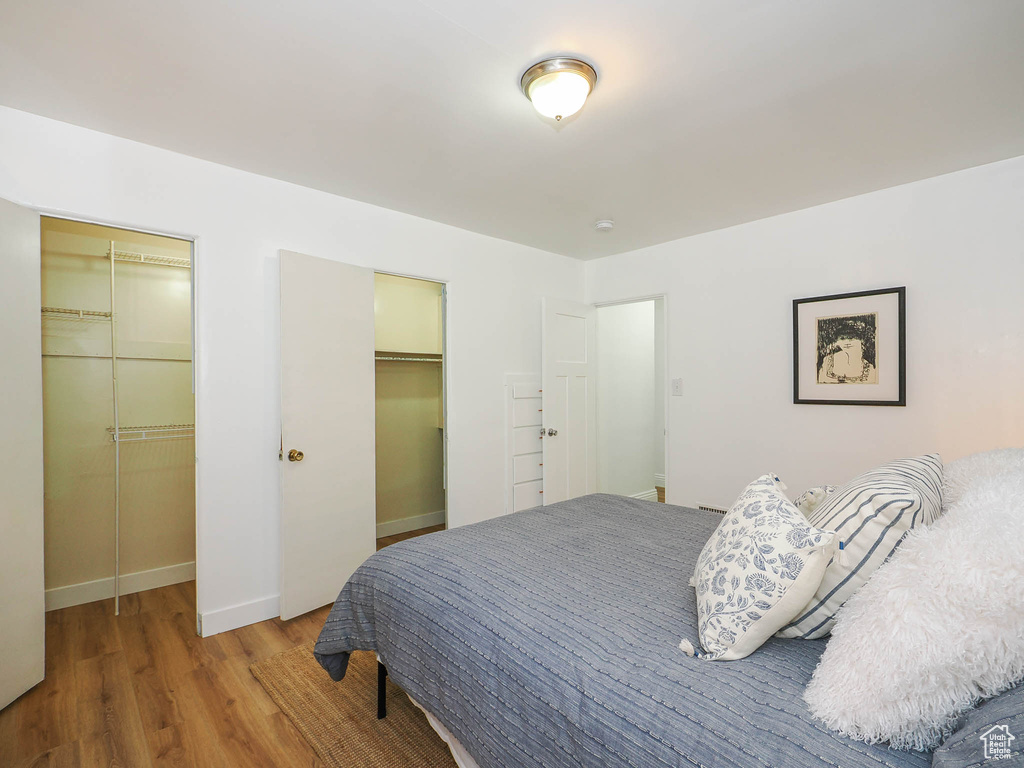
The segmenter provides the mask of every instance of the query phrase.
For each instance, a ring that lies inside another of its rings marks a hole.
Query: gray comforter
[[[315,645],[316,657],[336,681],[344,676],[350,650],[377,650],[394,681],[435,716],[458,738],[482,768],[673,766],[803,768],[813,766],[928,766],[930,754],[890,750],[886,745],[868,745],[837,736],[810,716],[801,696],[825,642],[773,639],[745,660],[706,662],[685,655],[676,647],[684,636],[697,646],[695,595],[687,583],[700,550],[722,517],[712,513],[607,495],[593,495],[395,544],[370,557],[343,588]]]

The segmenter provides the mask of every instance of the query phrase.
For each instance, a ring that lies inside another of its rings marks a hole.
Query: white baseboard
[[[50,611],[114,597],[114,578],[110,577],[101,579],[49,589],[45,593],[45,610]],[[170,585],[195,579],[195,562],[188,562],[144,571],[122,574],[120,578],[120,594],[129,594]]]
[[[380,538],[445,523],[445,510],[435,512],[409,517],[377,524],[376,529],[376,537]]]
[[[664,488],[666,485],[666,478],[665,474],[660,473],[656,473],[654,477],[655,479],[654,483],[656,487],[660,487]]]
[[[267,597],[217,610],[202,613],[200,617],[201,636],[206,637],[280,616],[280,595],[273,595]]]
[[[642,500],[655,501],[655,503],[658,499],[657,489],[652,488],[652,489],[635,494],[631,494],[631,498]]]

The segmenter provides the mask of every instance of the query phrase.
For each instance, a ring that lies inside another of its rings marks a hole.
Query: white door
[[[0,199],[0,326],[2,337],[0,375],[0,479],[0,661],[0,710],[44,678],[44,615],[42,396],[40,299],[40,219],[37,213]]]
[[[281,618],[289,619],[332,602],[350,575],[375,549],[375,373],[374,350],[374,275],[372,270],[300,254],[281,251],[282,494]]]
[[[543,496],[545,505],[587,494],[596,492],[596,312],[595,307],[562,300],[543,299],[542,312],[542,403],[543,425],[546,431],[543,441]]]

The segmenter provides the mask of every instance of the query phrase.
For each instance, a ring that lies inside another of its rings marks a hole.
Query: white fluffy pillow
[[[847,736],[869,742],[889,741],[896,748],[929,749],[951,731],[955,718],[982,698],[994,696],[1024,676],[1024,474],[1023,470],[975,481],[956,505],[931,526],[912,529],[893,557],[840,609],[831,639],[804,694],[813,715]]]
[[[944,468],[943,483],[943,506],[945,510],[956,505],[971,485],[985,478],[996,476],[1010,472],[1024,472],[1024,448],[1005,448],[969,455],[948,463]]]

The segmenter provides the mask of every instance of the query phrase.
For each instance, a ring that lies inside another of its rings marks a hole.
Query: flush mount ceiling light
[[[521,81],[522,91],[541,115],[559,121],[579,111],[596,85],[597,74],[594,68],[582,61],[573,58],[557,57],[539,62],[528,69],[523,75]]]

